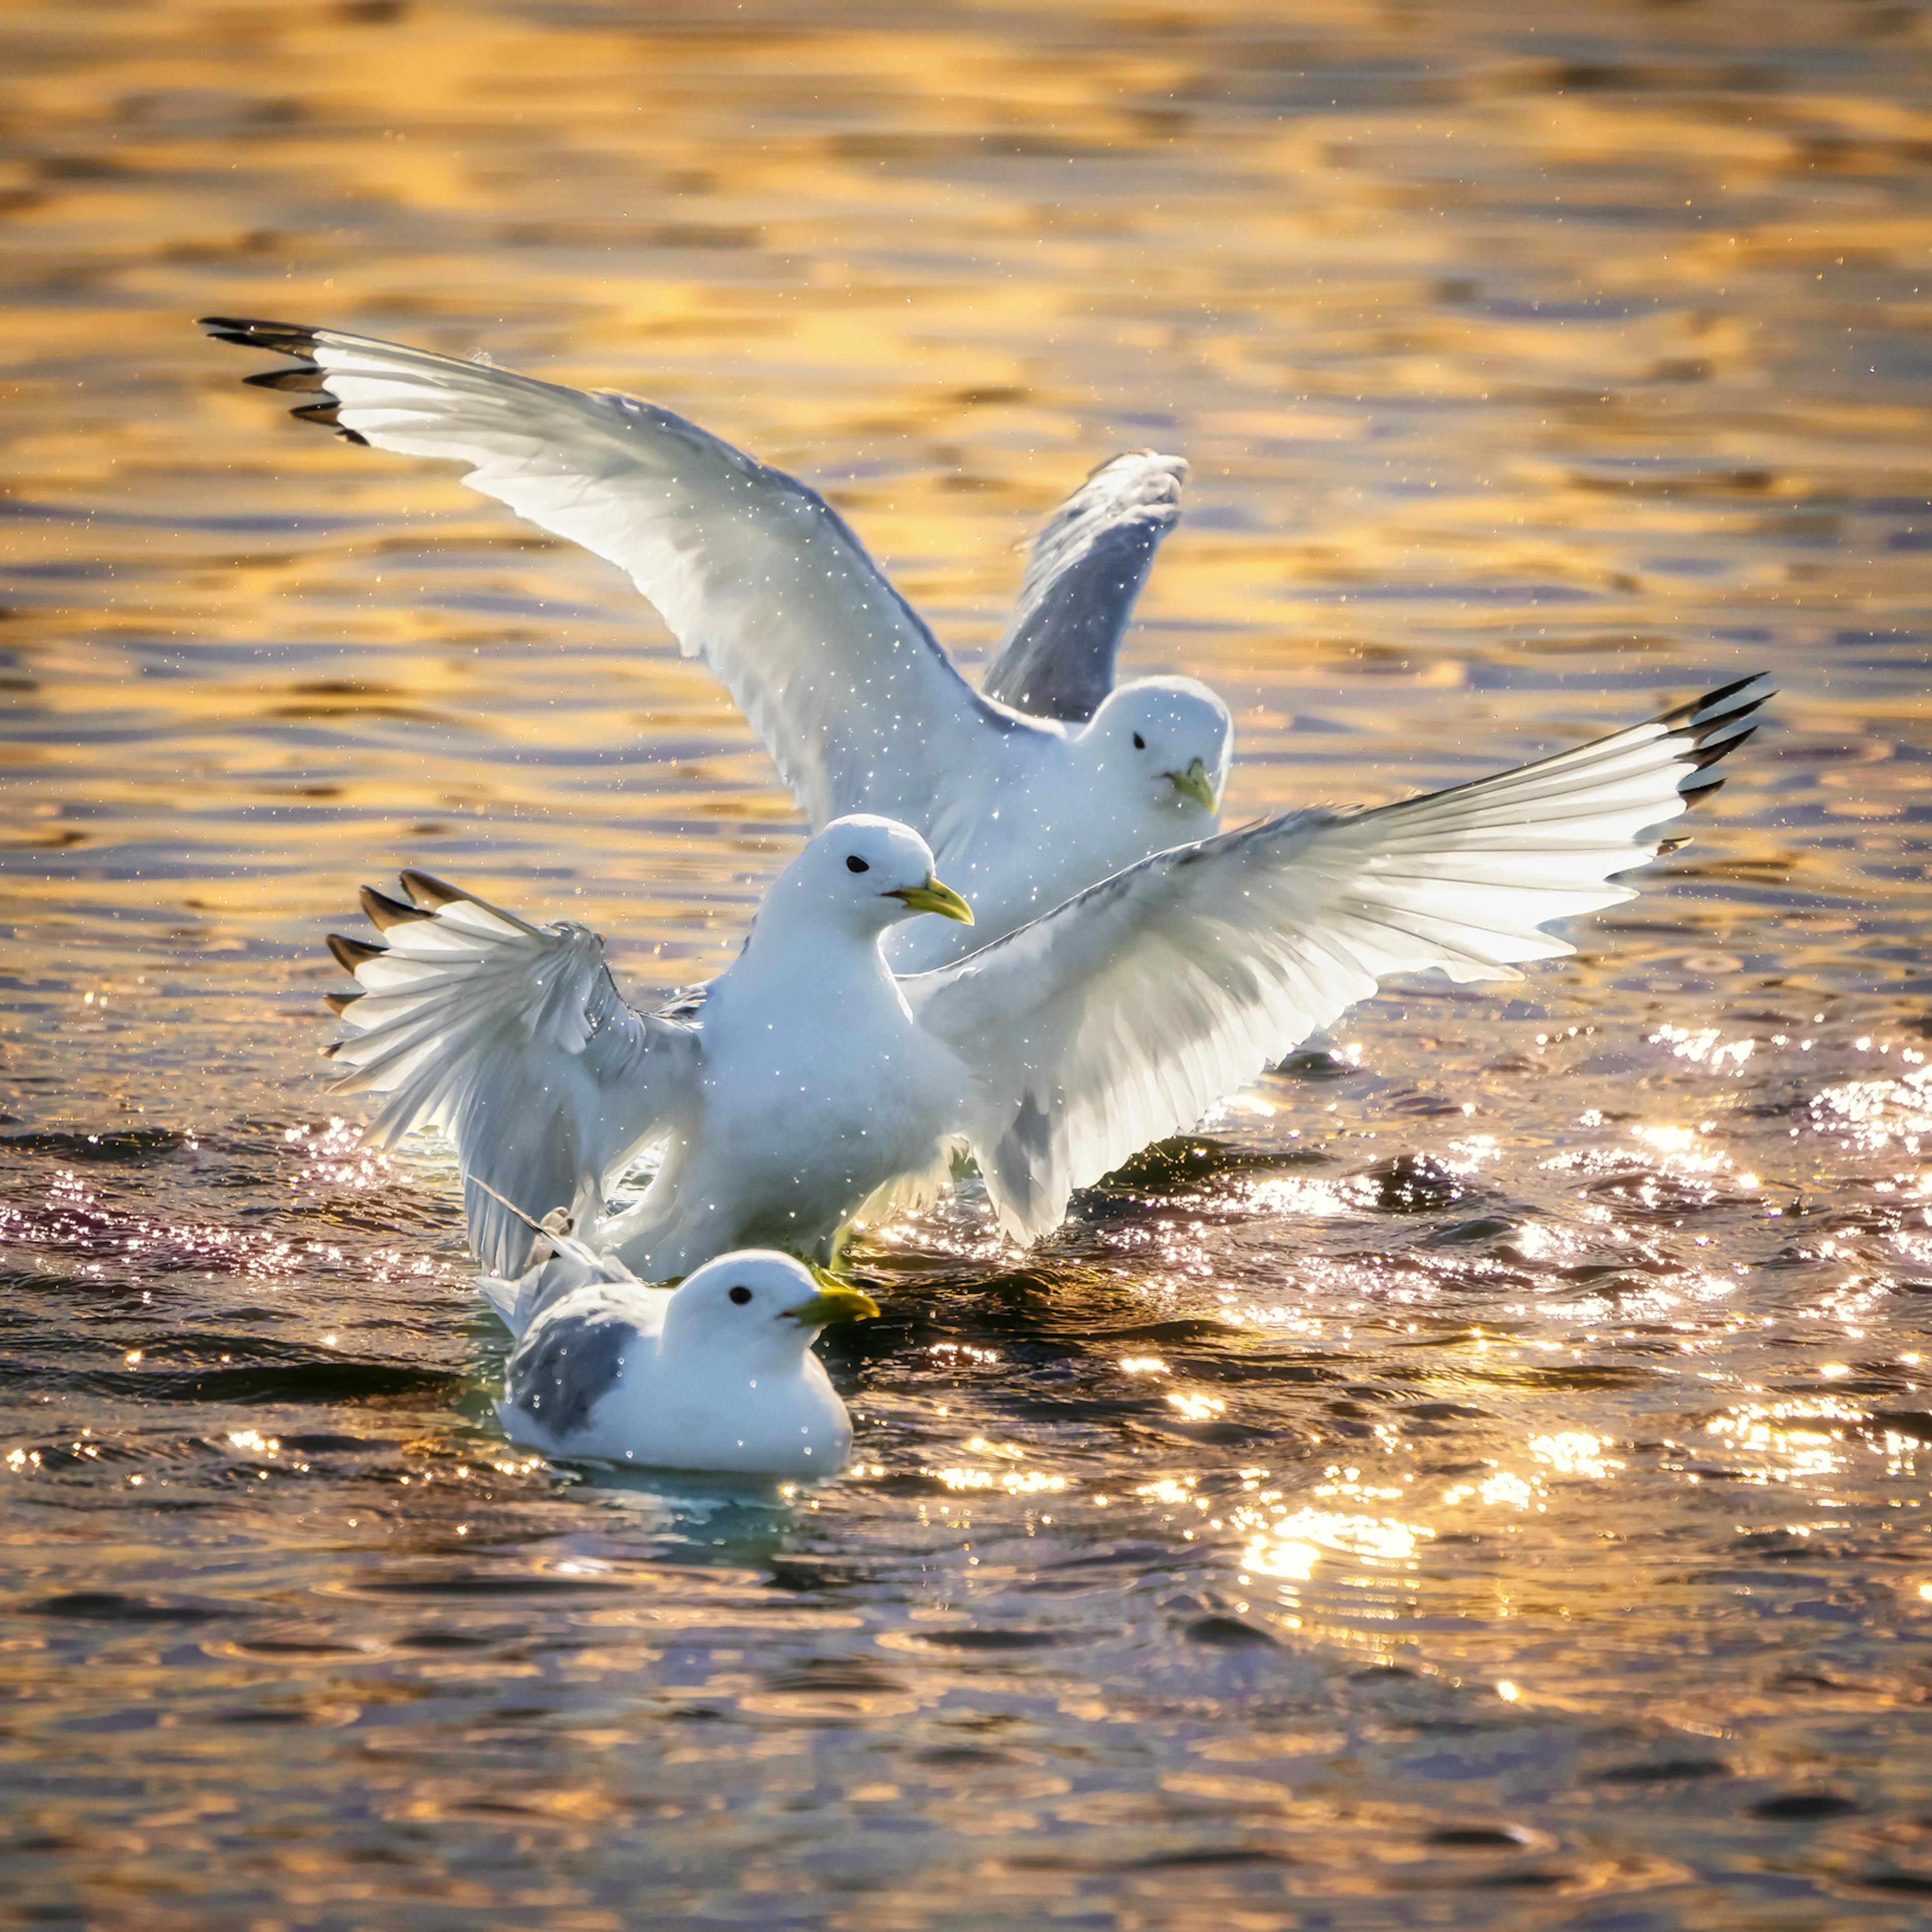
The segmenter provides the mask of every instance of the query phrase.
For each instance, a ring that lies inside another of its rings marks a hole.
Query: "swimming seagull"
[[[673,1291],[646,1287],[621,1276],[585,1282],[550,1303],[531,1319],[510,1357],[497,1416],[511,1438],[554,1456],[644,1466],[798,1476],[832,1475],[844,1463],[853,1436],[850,1415],[811,1345],[826,1324],[877,1316],[871,1298],[847,1286],[820,1286],[797,1260],[774,1251],[753,1250],[728,1253],[699,1268]]]
[[[363,990],[332,999],[350,1030],[330,1050],[349,1070],[334,1090],[382,1094],[373,1140],[435,1124],[453,1132],[464,1169],[532,1208],[569,1207],[585,1239],[652,1279],[682,1273],[727,1248],[767,1245],[829,1260],[840,1226],[866,1206],[929,1198],[962,1148],[975,1156],[1001,1226],[1028,1243],[1059,1223],[1070,1196],[1150,1142],[1184,1129],[1391,976],[1438,969],[1456,982],[1520,978],[1519,963],[1570,952],[1549,923],[1634,896],[1612,878],[1667,849],[1658,830],[1716,787],[1706,770],[1747,740],[1769,684],[1745,679],[1630,728],[1513,771],[1370,810],[1301,810],[1144,859],[958,962],[913,975],[895,973],[880,948],[893,925],[922,911],[969,917],[916,831],[874,816],[838,820],[812,840],[769,890],[739,958],[690,1007],[645,1014],[619,996],[596,934],[572,922],[539,926],[416,872],[402,875],[407,901],[362,896],[388,947],[331,940]],[[530,1236],[473,1190],[466,1204],[478,1256],[506,1276],[520,1268]],[[657,1142],[664,1158],[635,1208],[604,1217],[604,1191],[635,1152]]]
[[[517,1337],[496,1414],[512,1439],[557,1456],[664,1467],[802,1475],[832,1474],[843,1464],[852,1438],[849,1415],[811,1345],[830,1322],[876,1318],[880,1310],[868,1295],[842,1286],[819,1283],[792,1257],[761,1250],[722,1256],[673,1289],[645,1286],[614,1253],[599,1253],[572,1236],[556,1211],[539,1222],[484,1183],[477,1185],[550,1249],[518,1283],[492,1279],[483,1286]]]
[[[1150,452],[1130,452],[1098,470],[1042,531],[1027,568],[1016,618],[982,693],[970,686],[843,520],[816,492],[664,410],[624,394],[579,391],[415,348],[301,324],[211,316],[202,322],[218,339],[304,359],[248,381],[310,396],[292,413],[392,452],[465,463],[470,486],[624,569],[680,642],[724,682],[816,832],[843,815],[881,814],[918,830],[975,908],[985,938],[996,938],[1141,857],[1212,833],[1232,755],[1232,719],[1219,697],[1192,679],[1160,676],[1114,685],[1116,650],[1156,547],[1176,519],[1184,462]],[[893,937],[891,956],[902,970],[939,964],[970,948],[931,922]]]

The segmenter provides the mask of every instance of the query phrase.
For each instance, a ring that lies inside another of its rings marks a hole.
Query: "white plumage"
[[[488,1268],[514,1274],[530,1244],[512,1201],[545,1214],[562,1208],[583,1226],[595,1223],[606,1177],[673,1118],[696,1081],[700,1057],[697,1034],[684,1024],[633,1010],[616,992],[596,935],[579,925],[538,926],[418,872],[404,874],[408,904],[364,888],[362,908],[390,942],[386,949],[332,935],[330,948],[364,989],[359,995],[330,996],[338,1012],[355,1000],[352,1036],[331,1050],[350,1072],[337,1088],[383,1095],[370,1135],[380,1144],[418,1125],[446,1126],[464,1154],[466,1210],[473,1249]]]
[[[966,1129],[1006,1232],[1030,1240],[1058,1224],[1072,1189],[1090,1183],[1151,1142],[1183,1129],[1392,976],[1438,969],[1454,981],[1517,979],[1517,964],[1574,950],[1544,928],[1551,922],[1634,897],[1634,889],[1608,881],[1658,853],[1654,830],[1715,784],[1698,775],[1748,737],[1769,684],[1748,679],[1647,723],[1515,771],[1369,811],[1297,812],[1149,858],[958,964],[904,982],[914,1015],[974,1066],[978,1106]]]
[[[820,1287],[795,1258],[767,1250],[727,1253],[697,1270],[673,1291],[642,1286],[615,1256],[566,1258],[583,1279],[542,1304],[522,1328],[508,1362],[498,1418],[512,1438],[552,1455],[628,1465],[802,1476],[832,1475],[844,1463],[852,1438],[850,1416],[811,1346],[824,1324],[878,1315],[870,1298],[849,1288]]]
[[[364,896],[392,948],[332,942],[368,992],[346,1008],[342,1089],[384,1094],[376,1137],[437,1123],[454,1132],[465,1168],[538,1212],[567,1204],[643,1275],[680,1274],[725,1248],[764,1244],[829,1258],[839,1227],[869,1199],[917,1198],[959,1146],[976,1156],[1003,1228],[1028,1242],[1058,1224],[1070,1196],[1149,1142],[1183,1129],[1391,975],[1439,969],[1455,980],[1516,978],[1519,963],[1570,952],[1550,922],[1634,896],[1611,879],[1660,850],[1658,830],[1713,784],[1700,774],[1749,736],[1768,685],[1748,679],[1646,723],[1515,771],[1373,810],[1299,812],[1145,859],[956,964],[908,976],[893,972],[880,947],[891,926],[922,908],[958,911],[916,833],[877,817],[835,820],[774,883],[738,961],[680,1016],[638,1014],[618,998],[594,938],[579,926],[535,926],[416,874],[404,875],[412,904]],[[612,1172],[653,1139],[665,1157],[640,1204],[607,1222],[596,1216]],[[528,1239],[472,1204],[472,1227],[486,1264],[514,1274]]]
[[[578,391],[415,348],[300,325],[211,317],[204,322],[220,339],[308,358],[307,365],[250,380],[317,396],[294,412],[392,452],[464,463],[472,487],[625,570],[689,654],[703,656],[766,745],[814,832],[843,815],[877,813],[910,825],[928,840],[950,879],[973,898],[984,938],[994,938],[1141,857],[1212,832],[1232,754],[1232,719],[1218,697],[1192,680],[1163,677],[1114,687],[1114,653],[1156,545],[1176,518],[1180,460],[1136,452],[1102,466],[1042,532],[1024,582],[1019,611],[984,696],[968,684],[844,520],[816,492],[663,409],[622,394]],[[896,938],[902,968],[937,964],[967,949],[941,926]]]

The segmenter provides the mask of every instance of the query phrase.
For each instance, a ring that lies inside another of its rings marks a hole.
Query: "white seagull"
[[[546,1300],[520,1328],[496,1413],[512,1439],[554,1456],[630,1465],[785,1475],[830,1476],[844,1464],[853,1438],[850,1414],[811,1346],[827,1323],[877,1316],[878,1306],[856,1289],[819,1285],[796,1258],[767,1250],[728,1252],[696,1270],[673,1291],[641,1285],[615,1256],[588,1256],[581,1282]]]
[[[334,1090],[385,1096],[371,1135],[379,1145],[418,1125],[453,1132],[465,1173],[541,1211],[567,1207],[586,1239],[651,1279],[683,1274],[726,1249],[767,1245],[829,1261],[841,1226],[867,1204],[926,1198],[962,1148],[975,1156],[1002,1228],[1029,1243],[1060,1222],[1070,1196],[1149,1143],[1184,1129],[1392,975],[1438,969],[1454,981],[1518,979],[1517,963],[1570,952],[1549,922],[1634,896],[1611,880],[1664,848],[1658,830],[1716,784],[1701,774],[1748,737],[1768,684],[1749,678],[1612,736],[1492,777],[1371,810],[1302,810],[1145,859],[954,964],[898,975],[880,946],[892,927],[922,910],[970,917],[916,831],[874,816],[838,820],[812,840],[770,889],[740,957],[692,1004],[646,1014],[623,1001],[591,931],[572,922],[539,926],[415,872],[403,874],[407,903],[364,890],[362,903],[389,945],[331,940],[363,990],[331,998],[350,1030],[329,1049],[350,1071]],[[473,1244],[486,1266],[514,1275],[530,1250],[529,1232],[474,1186],[466,1198]],[[664,1158],[637,1206],[606,1218],[605,1191],[639,1150],[655,1142]]]
[[[969,686],[842,519],[816,492],[664,410],[620,393],[580,392],[476,363],[330,329],[213,316],[202,322],[218,339],[305,359],[249,382],[316,396],[292,413],[387,451],[468,464],[468,483],[548,532],[580,544],[626,571],[689,655],[701,655],[763,740],[814,832],[841,816],[877,813],[913,826],[975,906],[984,938],[995,938],[1143,856],[1212,833],[1232,755],[1232,719],[1219,697],[1192,679],[1161,676],[1114,685],[1116,650],[1156,548],[1175,520],[1184,462],[1151,452],[1130,452],[1102,466],[1048,523],[1031,552],[1015,620],[981,692]],[[895,937],[891,955],[902,970],[938,964],[970,947],[931,922]]]

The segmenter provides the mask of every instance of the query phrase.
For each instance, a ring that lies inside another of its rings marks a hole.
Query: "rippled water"
[[[1932,16],[1914,4],[989,4],[682,0],[670,26],[619,4],[177,4],[16,14],[0,66],[8,945],[0,968],[4,1924],[40,1927],[1466,1928],[1912,1928],[1932,1900],[1932,1339],[1926,804]],[[1203,1128],[1090,1194],[1042,1250],[1004,1251],[968,1201],[862,1251],[886,1316],[826,1346],[860,1420],[856,1467],[808,1492],[587,1480],[509,1449],[489,1418],[503,1340],[470,1295],[447,1149],[369,1156],[321,1090],[325,952],[358,883],[416,862],[534,913],[592,920],[640,995],[716,969],[799,833],[760,752],[614,574],[421,469],[290,425],[187,320],[210,310],[338,321],[659,398],[826,486],[954,648],[979,663],[1018,577],[1013,540],[1099,458],[1150,442],[1193,460],[1187,520],[1156,566],[1132,658],[1210,677],[1238,711],[1235,817],[1320,798],[1382,798],[1515,762],[1760,667],[1786,691],[1679,859],[1521,988],[1392,992]]]

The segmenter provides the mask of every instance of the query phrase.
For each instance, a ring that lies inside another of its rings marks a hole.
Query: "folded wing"
[[[361,983],[359,993],[330,997],[347,1030],[327,1050],[346,1071],[330,1090],[383,1096],[369,1138],[380,1146],[418,1126],[446,1128],[458,1144],[472,1246],[484,1267],[512,1277],[526,1267],[534,1238],[526,1221],[558,1208],[600,1207],[605,1179],[626,1156],[680,1118],[697,1093],[700,1036],[691,1026],[636,1012],[617,993],[596,934],[573,922],[540,927],[418,872],[402,874],[408,903],[364,889],[362,904],[388,942],[384,947],[334,935],[330,949]]]
[[[928,833],[935,800],[994,755],[998,735],[1030,728],[982,699],[958,675],[922,622],[886,580],[844,521],[814,491],[662,408],[624,395],[579,392],[466,361],[326,328],[213,316],[202,322],[218,339],[306,359],[250,381],[312,394],[294,413],[386,450],[469,465],[468,483],[547,531],[581,545],[626,571],[690,655],[700,655],[729,689],[817,831],[832,818],[860,811],[893,815]]]
[[[1032,546],[1012,622],[982,683],[985,693],[1030,715],[1077,722],[1089,719],[1113,688],[1118,648],[1158,545],[1179,520],[1178,496],[1189,467],[1183,458],[1143,450],[1124,453],[1099,467],[1046,522]]]
[[[1298,812],[1149,858],[958,964],[901,982],[920,1020],[985,1076],[970,1135],[1004,1226],[1028,1241],[1057,1226],[1072,1188],[1091,1183],[1142,1146],[1183,1129],[1391,975],[1438,968],[1456,981],[1517,978],[1516,964],[1574,950],[1544,929],[1552,921],[1634,896],[1610,880],[1659,852],[1658,829],[1715,785],[1700,774],[1750,735],[1750,716],[1771,692],[1763,680],[1747,680],[1634,728],[1512,772],[1372,811]]]

